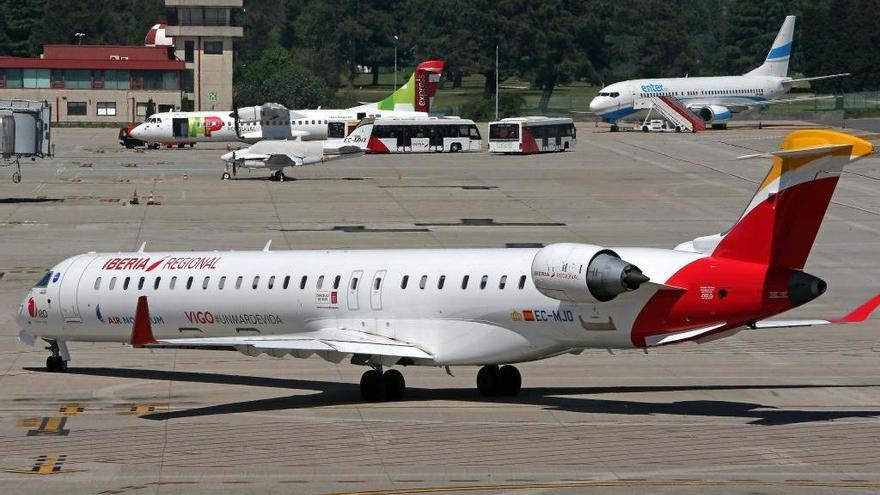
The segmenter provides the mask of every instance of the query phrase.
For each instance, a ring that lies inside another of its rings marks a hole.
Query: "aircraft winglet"
[[[865,321],[871,314],[875,310],[880,306],[880,294],[878,294],[864,303],[845,316],[837,320],[832,320],[832,323],[856,323]]]
[[[147,298],[147,296],[140,296],[138,299],[130,342],[133,347],[140,347],[158,343],[153,336]]]

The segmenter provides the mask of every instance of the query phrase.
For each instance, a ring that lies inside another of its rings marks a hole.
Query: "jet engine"
[[[620,294],[637,289],[649,279],[639,268],[623,260],[612,250],[589,244],[559,243],[547,246],[538,251],[532,262],[532,279],[537,289],[543,294],[554,299],[572,302],[608,302]]]
[[[721,123],[730,120],[732,116],[731,111],[726,107],[719,105],[707,105],[699,109],[698,113],[705,123]]]

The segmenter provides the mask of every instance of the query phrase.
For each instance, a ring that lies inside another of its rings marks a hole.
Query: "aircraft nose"
[[[601,111],[604,107],[603,102],[604,98],[597,96],[592,99],[589,105],[590,111],[597,112]]]
[[[234,160],[234,158],[235,152],[227,152],[221,156],[221,160],[225,161],[226,162],[230,162]]]
[[[145,124],[140,124],[131,130],[130,133],[131,136],[137,139],[142,139],[144,138],[146,133],[145,128]]]

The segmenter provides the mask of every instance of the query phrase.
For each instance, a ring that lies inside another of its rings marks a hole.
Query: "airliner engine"
[[[731,119],[732,115],[731,111],[727,107],[719,105],[708,105],[699,109],[698,113],[705,123],[720,123],[725,122]]]
[[[639,268],[623,260],[611,250],[588,244],[560,243],[550,245],[539,250],[532,262],[532,279],[537,289],[543,294],[554,299],[572,302],[607,302],[622,293],[638,289],[641,284],[649,280]]]

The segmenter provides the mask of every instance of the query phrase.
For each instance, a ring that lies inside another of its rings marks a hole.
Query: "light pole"
[[[78,32],[74,35],[77,40],[77,44],[81,46],[82,40],[86,35],[87,34],[80,32]]]
[[[397,35],[393,35],[394,41],[394,89],[396,92],[398,80],[397,82],[398,73],[397,58],[398,41],[399,39]]]

